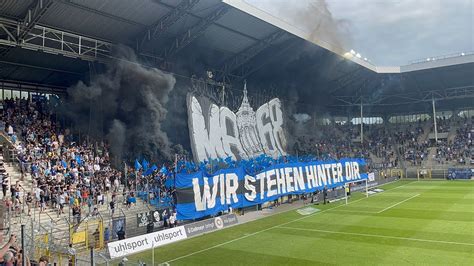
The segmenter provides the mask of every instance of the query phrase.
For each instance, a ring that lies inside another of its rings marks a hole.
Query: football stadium
[[[0,196],[0,265],[439,265],[474,265],[474,0],[297,0],[0,0],[0,183],[3,187]]]

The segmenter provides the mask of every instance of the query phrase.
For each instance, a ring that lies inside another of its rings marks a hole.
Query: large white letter
[[[238,182],[238,177],[236,174],[232,173],[227,173],[226,176],[226,194],[227,204],[231,204],[231,196],[234,204],[238,202],[237,192],[239,183]]]
[[[285,175],[283,169],[276,169],[276,176],[277,190],[278,194],[286,193]]]
[[[204,188],[202,196],[201,193],[199,183],[199,179],[197,178],[193,178],[192,180],[194,196],[195,206],[197,211],[201,211],[206,210],[207,201],[210,197],[209,186],[207,180],[207,178],[204,178]]]
[[[309,188],[317,187],[316,174],[315,170],[314,172],[312,166],[305,166],[305,170],[308,187]]]
[[[272,191],[271,187],[275,185],[276,185],[276,179],[272,179],[271,177],[275,175],[275,170],[273,169],[266,172],[267,173],[266,177],[267,183],[267,197],[269,197],[273,196],[277,194],[277,190],[273,189]],[[277,169],[276,171],[278,171]]]
[[[220,130],[222,138],[222,143],[223,149],[228,156],[232,156],[233,159],[238,160],[242,159],[247,157],[244,151],[241,143],[239,138],[239,134],[236,120],[236,116],[229,108],[225,107],[220,107]]]
[[[305,188],[304,178],[303,176],[302,167],[296,168],[298,167],[294,167],[293,170],[293,174],[295,182],[295,191],[304,190]],[[309,186],[310,188],[310,185]]]
[[[226,156],[222,146],[222,142],[220,132],[219,113],[219,109],[215,104],[211,104],[209,110],[209,114],[204,114],[201,106],[198,100],[193,96],[188,96],[188,116],[190,120],[189,122],[190,128],[189,128],[194,158],[198,161],[202,161],[211,158],[224,157]],[[205,115],[209,118],[209,122],[206,127]]]
[[[287,154],[283,148],[286,144],[286,140],[284,136],[282,127],[283,123],[283,116],[281,110],[281,105],[279,99],[272,99],[270,102],[259,107],[256,112],[256,116],[257,128],[259,135],[260,140],[266,154],[276,157]]]
[[[251,191],[249,192],[251,193],[247,192],[244,194],[245,198],[249,201],[254,201],[256,197],[256,189],[254,185],[251,183],[254,183],[256,180],[253,176],[245,175],[244,180],[245,178],[245,182],[244,186],[247,191]]]
[[[260,186],[260,199],[263,199],[265,195],[265,191],[264,186],[265,184],[266,172],[263,172],[256,175],[256,179],[259,180]]]
[[[287,192],[294,192],[295,190],[293,186],[294,180],[293,174],[292,173],[293,169],[288,167],[284,168],[285,173],[285,177],[286,181]]]

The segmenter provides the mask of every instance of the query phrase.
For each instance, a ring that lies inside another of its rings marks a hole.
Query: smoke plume
[[[105,72],[91,78],[90,85],[80,82],[68,89],[68,99],[65,105],[66,114],[80,131],[97,138],[105,137],[109,144],[112,154],[120,160],[126,157],[130,159],[143,155],[152,159],[163,159],[168,160],[172,158],[171,145],[167,135],[161,128],[167,114],[166,105],[169,93],[173,90],[176,81],[173,76],[154,68],[146,68],[139,64],[136,56],[131,49],[121,46],[116,52],[116,59],[108,64]]]

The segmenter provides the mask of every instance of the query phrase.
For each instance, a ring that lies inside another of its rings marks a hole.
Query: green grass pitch
[[[474,265],[474,181],[399,181],[382,187],[385,191],[367,198],[361,193],[356,193],[349,201],[348,206],[341,202],[315,206],[322,211],[312,215],[302,216],[294,210],[278,214],[255,221],[157,248],[154,252],[155,265],[162,263],[173,265],[316,265],[320,264],[371,265],[421,264],[426,265]],[[152,253],[151,251],[129,256],[127,265],[134,265],[139,259],[152,266]]]

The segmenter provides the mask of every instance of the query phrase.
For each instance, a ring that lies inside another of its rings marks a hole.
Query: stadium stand
[[[50,236],[56,240],[56,244],[65,246],[69,244],[71,230],[85,230],[92,236],[97,227],[83,229],[95,219],[101,219],[108,228],[115,216],[124,216],[130,224],[137,223],[137,213],[142,212],[141,205],[151,210],[154,207],[173,207],[174,189],[165,185],[168,177],[156,169],[152,175],[144,175],[142,170],[136,172],[131,165],[127,178],[123,179],[119,171],[110,166],[107,144],[94,145],[90,143],[76,141],[72,133],[55,123],[55,114],[47,101],[36,101],[29,99],[7,99],[2,102],[3,108],[2,122],[4,131],[1,136],[14,148],[14,163],[7,164],[1,161],[0,170],[2,177],[3,194],[10,217],[11,228],[26,221],[37,222],[45,230],[50,230]],[[436,148],[431,148],[433,143],[428,140],[425,130],[429,122],[425,121],[396,126],[383,124],[366,127],[365,143],[361,145],[358,139],[357,125],[328,125],[321,128],[316,136],[299,136],[296,147],[300,155],[315,155],[320,159],[335,159],[347,157],[362,157],[367,159],[373,169],[397,168],[402,161],[414,166],[424,167],[434,162],[438,165],[463,165],[469,162],[472,155],[473,118],[440,120],[442,130],[453,132],[447,140],[440,140]],[[127,227],[126,236],[144,234],[144,228]],[[71,246],[78,252],[82,252],[87,248],[85,243]],[[437,151],[430,161],[428,156],[430,149]],[[110,205],[113,200],[117,208],[113,214]],[[18,227],[10,233],[19,234]],[[167,166],[171,171],[175,171],[172,164]],[[135,179],[137,173],[140,179]]]
[[[137,212],[144,212],[142,207],[152,208],[143,201],[152,197],[137,197],[132,201],[136,194],[144,195],[144,192],[137,192],[135,187],[149,183],[151,187],[143,187],[143,191],[153,192],[152,183],[146,181],[144,177],[136,182],[130,182],[130,187],[125,187],[118,171],[111,166],[106,145],[97,146],[76,142],[69,130],[60,128],[54,121],[54,115],[47,101],[30,101],[26,99],[7,99],[2,102],[4,110],[2,120],[5,129],[4,136],[14,149],[13,164],[2,164],[0,170],[2,174],[3,198],[6,202],[9,215],[10,228],[17,228],[9,233],[20,235],[19,228],[13,225],[37,223],[42,227],[50,230],[50,237],[55,238],[57,246],[69,246],[70,230],[79,231],[84,230],[82,224],[91,224],[90,220],[99,219],[109,228],[112,224],[111,220],[115,217],[124,216],[130,224],[137,223]],[[130,226],[125,233],[130,236],[144,233],[144,229]],[[78,253],[86,249],[87,245],[83,242],[73,246]],[[160,195],[159,195],[151,200],[152,205],[159,205]],[[114,213],[111,209],[111,201],[117,206]],[[163,189],[160,194],[163,199],[167,190]],[[87,229],[92,235],[96,227]],[[162,183],[160,178],[158,184]]]
[[[201,171],[203,176],[222,170],[237,168],[247,174],[289,163],[332,161],[350,158],[364,162],[364,173],[382,184],[393,182],[402,177],[425,179],[469,179],[474,162],[474,85],[472,80],[474,53],[470,52],[444,57],[434,57],[404,66],[378,67],[358,53],[333,47],[316,36],[307,36],[264,12],[243,9],[247,1],[196,0],[170,1],[118,1],[0,0],[0,177],[4,241],[24,233],[25,249],[32,260],[68,265],[70,260],[84,258],[78,265],[89,265],[94,258],[102,257],[108,263],[107,242],[128,238],[189,223],[202,216],[177,221],[178,191],[187,189],[183,206],[197,200],[196,186],[178,187],[176,176]],[[327,189],[325,185],[308,194],[295,194],[238,209],[206,213],[206,218],[230,212],[241,214],[252,211],[242,222],[266,216],[266,211],[297,198],[300,207],[323,200],[340,201],[353,186],[362,192],[369,186],[350,179],[341,186]],[[203,98],[196,120],[202,116],[204,123],[197,123],[207,139],[203,160],[196,159],[194,137],[192,105],[189,100],[191,93]],[[114,143],[109,136],[128,130],[136,124],[142,125],[140,137],[123,134],[122,143],[142,138],[143,143],[114,154]],[[231,144],[223,153],[224,133],[241,142],[243,152],[236,157]],[[219,110],[219,123],[215,139],[210,137],[210,117],[205,116],[209,110]],[[259,140],[269,137],[288,146],[280,150],[272,144],[272,152],[267,152]],[[257,117],[258,110],[274,98],[278,104],[268,108],[267,116]],[[282,131],[275,130],[277,111],[283,113]],[[9,252],[0,255],[0,263],[14,260]],[[309,122],[299,122],[294,116],[300,112],[307,116]],[[224,182],[220,179],[219,193],[223,194]],[[86,113],[87,123],[76,117]],[[149,218],[159,210],[158,221]],[[323,32],[324,23],[313,23]],[[120,110],[109,116],[108,108]],[[216,156],[205,154],[214,149]],[[220,117],[228,111],[229,117]]]

